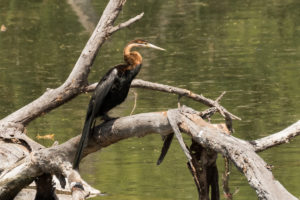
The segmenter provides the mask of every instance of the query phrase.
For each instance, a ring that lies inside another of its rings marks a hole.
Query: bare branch
[[[99,49],[106,40],[109,35],[118,30],[133,23],[142,17],[142,14],[116,27],[113,27],[114,22],[126,1],[127,0],[110,0],[107,5],[98,24],[82,52],[69,76],[62,85],[55,89],[47,89],[46,92],[37,99],[6,117],[0,121],[0,142],[3,143],[7,142],[16,143],[14,147],[24,153],[16,155],[16,158],[6,163],[5,167],[0,166],[0,170],[1,174],[0,179],[0,199],[13,199],[19,191],[33,181],[35,177],[41,176],[44,173],[57,174],[62,173],[66,174],[72,167],[67,170],[62,170],[62,166],[67,165],[72,166],[71,164],[76,148],[77,143],[74,144],[72,138],[69,143],[55,146],[47,149],[33,141],[24,134],[24,127],[33,120],[39,116],[48,112],[56,108],[82,93],[87,84],[87,79],[92,65]],[[59,151],[61,147],[72,147],[69,149],[65,148],[63,152]],[[52,153],[47,152],[49,149],[53,151]],[[83,196],[79,194],[79,199]],[[58,153],[54,156],[53,152]],[[47,166],[43,165],[47,162]],[[84,182],[82,179],[80,182]]]
[[[35,177],[42,175],[42,173],[32,173],[35,167],[34,163],[27,161],[31,159],[28,157],[16,163],[16,165],[10,166],[10,168],[1,173],[0,180],[0,199],[14,199],[14,197],[18,194],[21,189],[28,185],[33,181]],[[35,172],[41,172],[38,168]]]
[[[87,86],[82,90],[87,93],[88,92],[93,92],[95,89],[98,83],[95,83],[91,84]]]
[[[66,178],[74,199],[83,199],[92,194],[100,194],[100,192],[87,184],[80,176],[78,172],[72,169],[72,163],[80,137],[79,135],[62,144],[46,148],[34,142],[23,133],[26,125],[39,116],[50,111],[82,93],[93,90],[96,84],[87,86],[87,79],[92,65],[99,50],[109,35],[132,24],[143,17],[143,13],[114,27],[114,23],[126,0],[110,0],[98,24],[82,52],[69,76],[63,84],[55,89],[49,89],[39,98],[8,116],[0,121],[0,142],[2,151],[4,144],[9,142],[23,154],[18,154],[15,159],[0,165],[0,199],[13,199],[19,191],[36,178],[46,173],[60,177]],[[195,113],[180,113],[176,108],[177,118],[173,120],[180,129],[192,136],[193,140],[206,147],[214,150],[229,158],[246,177],[249,183],[256,191],[259,199],[296,199],[276,180],[268,169],[266,163],[254,152],[263,150],[286,142],[300,134],[300,121],[280,132],[270,136],[249,142],[227,135],[220,128],[204,121]],[[84,152],[84,156],[129,137],[142,137],[152,133],[159,133],[163,135],[167,135],[173,132],[166,112],[155,112],[129,116],[107,122],[95,127],[93,136]],[[231,119],[241,119],[232,114],[218,103],[223,94],[214,101],[185,89],[139,80],[134,80],[131,86],[137,88],[145,88],[175,94],[193,99],[214,108],[207,113],[213,113],[217,110],[225,117],[227,125],[231,128]]]
[[[166,85],[145,81],[138,79],[134,79],[131,85],[131,87],[140,88],[145,88],[159,91],[164,92],[176,94],[187,97],[200,102],[210,107],[216,107],[222,112],[229,115],[232,119],[236,119],[241,120],[240,118],[234,115],[229,112],[224,108],[218,104],[218,102],[212,100],[207,98],[202,95],[196,94],[192,92],[189,90],[184,89]]]
[[[74,200],[78,200],[85,199],[88,197],[92,197],[100,195],[101,193],[100,191],[92,187],[82,179],[79,173],[71,168],[72,169],[65,169],[64,172],[68,180],[69,185],[70,189],[72,192],[72,199]]]
[[[130,26],[133,22],[134,23],[139,20],[143,17],[144,13],[142,11],[142,13],[132,18],[127,21],[120,24],[112,28],[111,27],[110,34],[114,33],[114,32],[126,27]]]
[[[216,101],[210,99],[198,94],[192,92],[188,90],[172,86],[146,81],[139,79],[134,79],[131,85],[132,88],[143,88],[158,91],[169,93],[177,94],[178,95],[187,97],[200,102],[210,107],[216,107],[222,114],[222,112],[224,117],[228,116],[232,119],[242,120],[238,117],[228,111],[217,102],[222,98],[222,97],[225,93],[223,92],[220,97],[218,97]],[[97,83],[95,83],[85,87],[84,91],[86,92],[90,92],[94,90],[97,85]]]
[[[250,141],[250,142],[253,146],[254,147],[256,152],[259,152],[272,147],[275,146],[282,144],[287,143],[293,138],[300,134],[300,120],[285,129],[279,132],[256,140]]]
[[[227,93],[225,91],[223,92],[222,93],[215,101],[218,102],[220,101],[222,97]]]
[[[130,114],[131,116],[133,114],[136,108],[137,100],[137,96],[139,95],[135,92],[133,92],[134,96],[134,105]]]

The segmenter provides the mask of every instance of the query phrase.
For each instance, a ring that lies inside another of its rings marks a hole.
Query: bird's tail
[[[73,169],[79,169],[79,164],[82,156],[83,150],[86,146],[88,142],[88,139],[90,135],[92,124],[94,120],[94,117],[90,116],[87,116],[85,122],[81,137],[80,142],[79,142],[73,163]]]
[[[172,133],[168,135],[167,136],[164,140],[163,146],[161,152],[159,159],[157,161],[157,165],[160,165],[164,158],[167,153],[170,146],[171,145],[174,134],[175,133]]]

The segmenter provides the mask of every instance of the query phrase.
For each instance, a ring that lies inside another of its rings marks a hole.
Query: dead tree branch
[[[144,88],[155,90],[163,92],[178,94],[178,95],[187,97],[193,99],[202,103],[210,107],[216,107],[220,113],[223,117],[227,117],[224,115],[226,115],[230,116],[231,120],[232,119],[242,120],[240,118],[229,112],[226,109],[219,105],[218,101],[214,101],[203,96],[203,95],[194,93],[189,90],[179,88],[171,86],[164,85],[162,84],[149,82],[137,79],[132,82],[132,83],[131,87]]]
[[[256,140],[250,141],[250,142],[254,147],[256,152],[259,152],[280,144],[282,144],[290,142],[292,139],[300,134],[300,120],[296,122],[283,130],[279,132]]]
[[[287,192],[281,184],[275,180],[271,172],[266,168],[266,164],[258,155],[254,153],[255,148],[250,143],[225,134],[215,126],[204,121],[196,114],[191,114],[188,112],[183,115],[179,113],[178,116],[183,121],[179,125],[181,130],[191,135],[196,142],[208,148],[213,149],[225,156],[229,157],[231,160],[247,178],[250,184],[257,192],[260,199],[282,199],[283,195],[287,199],[295,199],[291,194]],[[154,113],[146,113],[124,117],[97,126],[94,133],[93,140],[89,140],[89,144],[84,152],[84,157],[88,154],[127,138],[132,137],[142,137],[152,133],[159,133],[164,136],[173,132],[167,117],[167,112],[156,112]],[[14,187],[19,179],[14,179],[13,176],[22,172],[12,173],[21,168],[23,173],[38,176],[46,172],[56,173],[60,172],[66,177],[71,177],[72,172],[67,172],[61,166],[65,165],[71,167],[71,162],[76,150],[80,135],[60,145],[36,151],[22,160],[14,167],[7,171],[1,173],[0,181],[0,185],[5,184]],[[83,180],[74,179],[76,181],[69,181],[69,184],[73,182],[79,182],[83,184]],[[37,169],[35,173],[32,172],[33,169]],[[0,195],[4,192],[3,190],[0,190]]]
[[[73,156],[70,155],[75,155],[76,147],[74,148],[73,140],[71,140],[67,143],[66,143],[48,148],[44,148],[33,152],[28,156],[6,169],[1,173],[0,180],[1,189],[0,192],[0,199],[13,199],[24,186],[29,185],[35,178],[40,176],[46,173],[53,174],[58,174],[63,176],[67,178],[69,184],[72,192],[79,193],[78,189],[72,189],[76,187],[76,183],[81,183],[86,189],[82,195],[87,196],[87,194],[97,191],[98,195],[100,192],[90,186],[84,181],[83,181],[78,173],[72,169],[72,162]]]
[[[277,199],[297,199],[284,188],[274,177],[272,173],[268,168],[266,163],[256,154],[253,146],[249,143],[245,141],[226,134],[209,126],[203,126],[203,121],[200,117],[196,116],[186,115],[189,117],[181,116],[182,122],[186,123],[184,124],[185,131],[191,133],[194,140],[205,147],[216,151],[224,156],[228,157],[235,165],[246,177],[249,183],[255,190],[257,194],[259,199],[268,199],[272,200]],[[180,117],[179,113],[177,117]]]
[[[132,18],[127,21],[120,24],[112,28],[111,29],[109,33],[111,34],[119,30],[120,29],[127,27],[139,20],[143,17],[144,13],[142,13],[138,15],[137,16]]]
[[[189,98],[202,103],[207,106],[211,107],[215,107],[223,116],[224,117],[228,116],[232,119],[236,120],[240,120],[242,119],[226,110],[223,106],[219,105],[219,100],[224,96],[225,92],[222,93],[215,101],[205,97],[203,95],[194,93],[189,90],[172,86],[146,81],[139,79],[134,79],[131,85],[132,88],[140,88],[149,89],[151,90],[163,92],[175,94]],[[90,85],[85,88],[85,92],[90,92],[94,90],[97,84],[98,83],[95,83]]]

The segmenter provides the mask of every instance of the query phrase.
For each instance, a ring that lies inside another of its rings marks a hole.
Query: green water
[[[122,61],[122,49],[128,41],[137,38],[143,38],[168,50],[164,53],[149,49],[140,51],[144,58],[143,69],[137,78],[186,88],[214,99],[223,92],[228,91],[221,103],[229,110],[244,120],[234,122],[235,136],[248,140],[268,135],[284,128],[300,119],[300,2],[296,0],[278,1],[280,0],[224,1],[171,0],[159,1],[142,1],[132,0],[127,2],[117,21],[118,23],[145,11],[143,19],[127,29],[117,32],[105,44],[99,53],[89,78],[90,83],[96,82],[109,68]],[[71,6],[66,1],[58,0],[23,1],[19,0],[0,0],[0,25],[4,24],[8,29],[0,34],[0,118],[25,105],[41,95],[48,88],[55,88],[64,82],[75,63],[90,34],[79,21]],[[156,167],[155,163],[162,143],[159,135],[152,135],[141,139],[133,138],[111,146],[84,159],[81,166],[81,173],[87,182],[109,195],[97,199],[165,199],[197,199],[197,193],[185,163],[185,158],[176,140],[172,145],[169,153],[161,166]],[[90,95],[83,95],[31,123],[28,128],[28,133],[33,139],[38,134],[55,134],[55,139],[61,143],[80,133]],[[273,174],[296,197],[300,198],[300,139],[296,138],[289,144],[273,148],[260,154],[268,163],[274,165]],[[134,89],[138,94],[136,113],[166,110],[177,106],[177,96],[145,90]],[[256,199],[256,195],[242,175],[233,168],[230,185],[232,191],[240,188],[234,199],[250,200]],[[127,101],[112,112],[112,116],[126,116],[132,111],[134,95],[130,93]],[[92,1],[90,9],[94,10],[94,18],[100,15],[108,1]],[[183,98],[183,103],[199,110],[205,109],[204,105]],[[219,170],[223,171],[223,159],[219,158]],[[54,141],[39,141],[48,147]],[[221,122],[221,118],[216,115],[215,122]]]

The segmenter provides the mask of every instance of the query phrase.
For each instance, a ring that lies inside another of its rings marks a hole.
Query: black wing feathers
[[[167,153],[170,146],[171,145],[174,134],[175,133],[172,133],[168,135],[167,136],[164,140],[163,146],[161,152],[159,159],[157,161],[157,165],[160,165],[164,158]]]
[[[88,143],[88,139],[90,135],[91,129],[96,117],[97,117],[97,113],[99,110],[102,104],[104,99],[108,93],[117,77],[117,71],[114,67],[112,69],[108,71],[106,75],[100,80],[90,101],[87,112],[83,130],[81,138],[77,148],[77,152],[76,152],[73,164],[73,169],[78,169],[83,150],[87,144]]]

